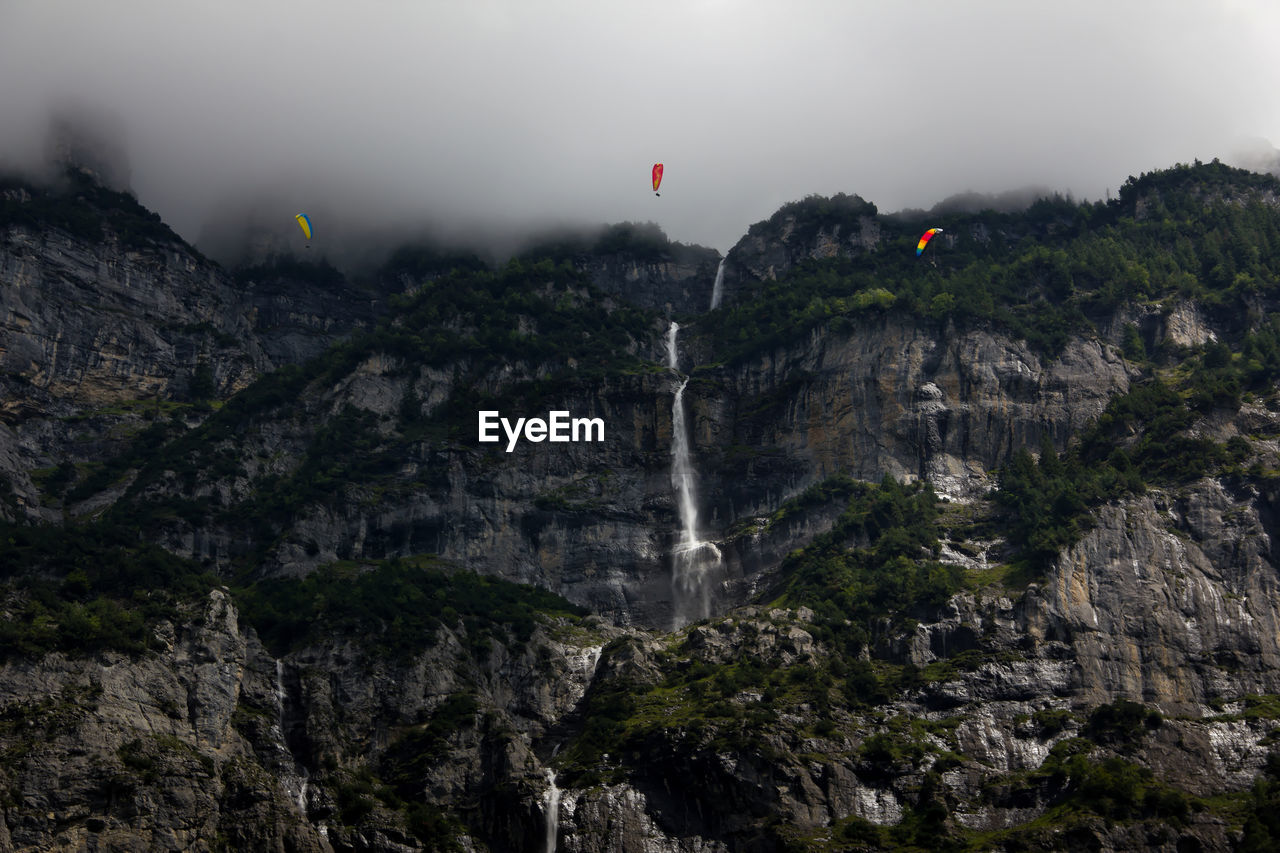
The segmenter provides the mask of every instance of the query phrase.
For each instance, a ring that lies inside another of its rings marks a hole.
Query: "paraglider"
[[[308,249],[309,247],[309,242],[312,237],[312,228],[308,217],[304,213],[299,213],[295,217],[308,242]]]
[[[920,238],[916,250],[917,258],[921,255],[932,238],[939,233],[943,233],[943,229],[939,228],[929,228]]]
[[[652,184],[655,196],[660,196],[658,190],[662,180],[663,174],[663,163],[657,163],[653,165],[652,174]]]

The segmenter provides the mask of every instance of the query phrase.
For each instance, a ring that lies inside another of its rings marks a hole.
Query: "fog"
[[[1097,199],[1141,171],[1267,148],[1280,137],[1280,63],[1275,62],[1280,6],[1266,0],[1206,2],[854,2],[850,0],[614,2],[595,0],[468,0],[464,2],[175,2],[0,0],[0,161],[32,170],[47,159],[53,118],[86,124],[112,154],[115,174],[186,239],[222,256],[259,227],[293,235],[293,213],[308,211],[316,228],[315,250],[425,233],[498,245],[531,228],[627,220],[657,222],[672,239],[728,249],[753,222],[808,194],[858,193],[884,211],[930,207],[944,198],[973,191],[1003,194],[1030,185]],[[661,198],[648,187],[653,162],[666,164]]]

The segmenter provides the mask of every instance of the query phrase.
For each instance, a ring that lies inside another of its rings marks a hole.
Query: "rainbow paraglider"
[[[939,228],[930,228],[920,237],[916,251],[917,257],[921,256],[927,245],[936,234],[943,233],[943,229]]]

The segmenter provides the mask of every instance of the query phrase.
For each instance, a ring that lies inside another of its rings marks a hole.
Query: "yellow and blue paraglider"
[[[295,217],[308,242],[307,246],[309,249],[309,243],[312,238],[312,229],[310,221],[306,214],[300,213]]]

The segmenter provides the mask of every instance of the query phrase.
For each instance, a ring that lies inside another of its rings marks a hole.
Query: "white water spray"
[[[672,405],[672,459],[671,480],[676,499],[681,528],[678,540],[673,550],[673,627],[677,628],[710,615],[710,597],[708,569],[720,565],[721,553],[714,543],[698,539],[697,505],[688,431],[684,408],[683,395],[689,380],[686,376],[676,391]],[[678,369],[678,325],[673,320],[667,333],[668,367]]]
[[[556,853],[557,841],[561,792],[556,783],[556,772],[550,768],[545,768],[545,775],[549,786],[544,795],[546,831],[545,840],[545,853]]]
[[[307,817],[307,796],[309,784],[309,774],[306,768],[297,762],[287,744],[284,714],[287,695],[284,684],[284,667],[282,659],[276,659],[276,678],[275,695],[277,707],[277,721],[276,728],[278,748],[281,755],[281,764],[285,774],[283,780],[284,786],[303,816]]]
[[[723,294],[723,285],[725,262],[726,258],[722,258],[719,263],[714,281],[710,307],[711,311],[717,309],[721,302]]]

